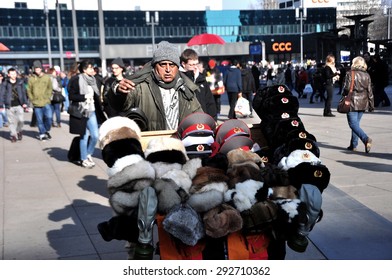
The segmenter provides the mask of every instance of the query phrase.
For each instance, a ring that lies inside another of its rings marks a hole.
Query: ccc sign
[[[292,49],[292,43],[290,42],[279,42],[281,43],[276,42],[272,44],[272,49],[274,52],[278,52],[291,51]]]
[[[320,3],[320,4],[324,3],[328,3],[331,1],[327,0],[311,0],[311,2],[317,4],[315,3]]]

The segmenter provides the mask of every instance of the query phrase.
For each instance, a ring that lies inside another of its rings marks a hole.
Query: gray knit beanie
[[[39,60],[35,60],[33,63],[33,69],[40,68],[42,69],[42,64]]]
[[[179,68],[180,64],[180,57],[178,49],[176,46],[166,41],[161,41],[157,46],[157,48],[153,54],[152,62],[152,66],[161,61],[165,61],[166,60],[171,61],[177,65]]]

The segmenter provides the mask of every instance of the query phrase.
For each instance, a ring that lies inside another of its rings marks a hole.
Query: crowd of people
[[[93,168],[96,164],[94,158],[95,146],[100,145],[103,161],[107,164],[109,197],[110,204],[116,214],[113,219],[98,225],[99,232],[106,241],[116,239],[142,243],[139,236],[149,217],[158,221],[157,210],[167,219],[175,206],[189,207],[203,217],[203,225],[209,225],[208,215],[214,215],[211,221],[216,222],[215,211],[229,210],[218,207],[230,207],[231,218],[238,218],[239,224],[222,232],[222,228],[217,222],[206,239],[203,259],[228,258],[225,247],[225,237],[242,229],[246,240],[234,234],[230,236],[231,248],[242,246],[246,254],[237,259],[285,259],[286,245],[298,252],[304,252],[308,246],[307,235],[322,216],[321,193],[328,186],[330,175],[327,167],[321,164],[316,138],[307,132],[298,114],[300,99],[308,99],[313,104],[317,98],[324,102],[323,117],[333,117],[332,104],[335,87],[339,87],[339,95],[351,95],[351,105],[346,119],[352,135],[347,150],[355,152],[361,140],[367,154],[374,142],[359,125],[365,111],[372,112],[376,106],[391,106],[385,91],[388,74],[379,57],[355,57],[348,69],[338,66],[333,55],[327,55],[324,64],[305,66],[288,64],[277,69],[270,67],[265,71],[266,87],[261,83],[265,73],[254,63],[232,59],[223,65],[213,58],[203,62],[195,50],[186,48],[181,54],[176,46],[166,41],[161,41],[153,53],[152,59],[137,71],[129,71],[122,58],[118,57],[110,62],[110,76],[102,77],[93,61],[88,59],[78,62],[66,73],[51,67],[45,72],[41,62],[37,60],[33,62],[31,75],[25,79],[19,77],[16,68],[7,69],[7,78],[0,77],[0,107],[5,116],[3,121],[8,123],[11,143],[23,140],[24,113],[31,106],[40,141],[51,140],[51,128],[61,127],[61,112],[66,111],[69,116],[69,132],[75,136],[70,149],[75,149],[78,164],[84,168]],[[245,98],[250,106],[249,118],[253,117],[252,107],[261,119],[261,132],[265,137],[265,149],[253,150],[256,145],[250,137],[250,127],[237,120],[236,107],[239,98]],[[174,131],[178,137],[154,138],[144,150],[141,143],[141,131],[155,131],[159,130]],[[157,225],[179,239],[192,250],[197,250],[197,243],[203,236],[188,240],[189,233],[178,236],[161,225],[167,220]],[[229,103],[228,122],[218,126],[217,122],[221,114],[221,96],[227,94]],[[171,252],[164,234],[159,232],[161,254]],[[156,201],[157,209],[141,209],[148,204],[143,200],[143,194]],[[134,223],[136,205],[141,214],[146,213],[146,222]],[[294,210],[285,212],[287,200]],[[259,237],[267,237],[263,243],[255,244]],[[241,196],[252,193],[242,201]],[[133,231],[129,236],[130,221]],[[253,255],[258,250],[264,254]],[[304,154],[299,147],[307,149]],[[262,188],[264,184],[271,189]],[[59,94],[64,97],[57,100]],[[181,255],[175,258],[188,257]]]
[[[187,48],[179,55],[177,47],[167,42],[160,42],[151,61],[137,69],[130,70],[130,66],[126,66],[122,58],[115,58],[110,65],[110,75],[102,77],[97,66],[92,61],[86,60],[77,63],[68,71],[61,71],[57,68],[50,68],[45,72],[40,61],[36,60],[32,66],[32,73],[28,76],[23,76],[14,68],[9,68],[7,73],[0,73],[0,127],[9,127],[11,142],[21,141],[23,136],[24,113],[33,110],[30,126],[38,128],[39,140],[44,141],[51,139],[50,129],[54,127],[61,127],[61,112],[70,112],[70,132],[80,136],[81,165],[91,169],[95,164],[92,158],[93,147],[96,143],[98,127],[108,118],[120,115],[126,116],[138,114],[139,124],[144,124],[146,130],[159,130],[176,129],[180,121],[190,113],[201,111],[206,112],[217,121],[221,114],[221,96],[226,93],[229,103],[228,119],[237,119],[235,108],[238,98],[243,97],[249,102],[250,112],[246,117],[253,118],[252,99],[260,87],[284,84],[301,99],[309,99],[309,103],[324,102],[323,117],[335,117],[331,109],[335,87],[339,87],[339,96],[347,90],[346,73],[351,69],[335,61],[333,54],[326,57],[325,63],[312,63],[307,66],[288,64],[275,67],[268,65],[265,69],[258,64],[235,60],[220,62],[211,57],[206,61],[201,61],[196,51]],[[372,56],[367,52],[363,56],[371,82],[371,88],[375,103],[370,107],[390,106],[390,101],[385,91],[388,81],[388,67],[378,54]],[[356,150],[357,141],[354,135],[348,149]],[[58,93],[63,96],[59,103],[53,96]],[[354,127],[352,117],[349,121],[350,127]],[[357,116],[357,125],[361,116]],[[140,109],[135,114],[135,108]]]

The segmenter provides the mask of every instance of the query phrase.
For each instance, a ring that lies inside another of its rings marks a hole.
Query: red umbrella
[[[202,34],[196,35],[190,39],[188,43],[187,42],[187,46],[201,45],[218,44],[222,45],[226,43],[225,42],[220,36],[215,34],[204,33]]]
[[[0,43],[0,51],[10,51],[10,49],[2,43]]]

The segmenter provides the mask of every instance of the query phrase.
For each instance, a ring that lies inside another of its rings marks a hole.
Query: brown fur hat
[[[205,166],[207,167],[201,167],[197,169],[196,174],[192,181],[192,186],[190,190],[190,193],[195,193],[199,191],[205,186],[211,183],[216,182],[228,182],[229,178],[224,172],[222,169],[211,167]]]
[[[282,199],[295,199],[299,197],[299,195],[298,191],[294,186],[290,185],[286,185],[284,186],[275,186],[271,188],[272,190],[272,195],[271,193],[270,198],[271,200]]]
[[[148,161],[153,162],[157,162],[176,163],[183,164],[189,159],[186,152],[184,145],[180,139],[169,137],[158,137],[150,140],[145,151],[145,156]]]
[[[258,181],[263,181],[263,178],[259,167],[256,163],[249,161],[233,165],[230,169],[229,167],[227,174],[229,178],[228,184],[230,189],[235,187],[236,183],[243,182],[250,179]]]
[[[235,164],[243,163],[248,161],[256,163],[259,167],[263,164],[261,157],[257,154],[253,152],[248,150],[239,149],[235,149],[230,151],[227,153],[228,163],[229,161],[229,167]]]
[[[206,232],[206,236],[207,235],[214,238],[219,238],[236,231],[241,230],[243,224],[241,216],[239,212],[234,208],[227,204],[224,203],[212,209],[205,213],[203,219]]]
[[[131,138],[137,139],[139,142],[141,135],[141,131],[137,123],[130,119],[126,117],[117,116],[107,120],[100,126],[99,131],[99,138],[100,148],[102,149],[108,144],[114,141]]]

